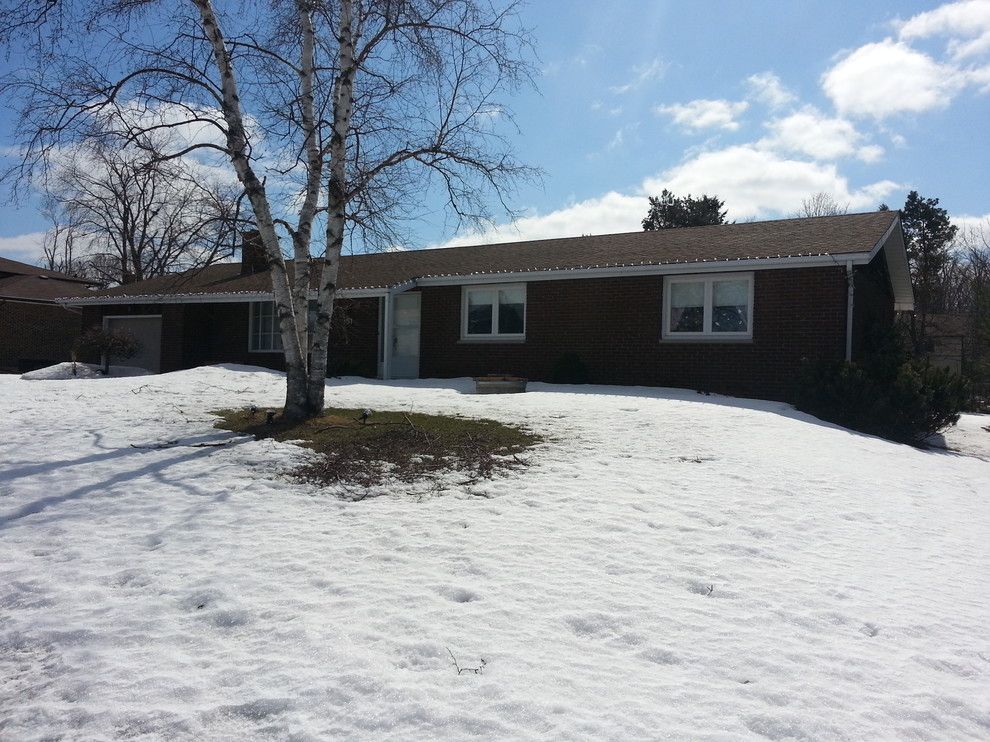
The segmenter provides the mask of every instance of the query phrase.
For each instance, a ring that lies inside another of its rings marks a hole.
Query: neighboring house
[[[932,365],[947,368],[957,373],[961,372],[966,361],[968,326],[968,319],[965,315],[936,314],[927,316],[928,325],[925,331],[926,346],[925,350],[927,358]]]
[[[346,256],[340,266],[338,313],[344,317],[333,331],[333,372],[392,378],[473,376],[492,373],[520,375],[535,380],[553,380],[563,361],[580,365],[591,383],[671,386],[774,399],[790,399],[802,360],[855,358],[865,351],[870,326],[892,323],[895,311],[911,311],[913,298],[898,212],[847,215],[441,249]],[[131,329],[157,351],[142,361],[151,369],[167,371],[224,361],[280,368],[282,363],[268,275],[253,246],[247,245],[242,264],[218,264],[193,272],[126,285],[69,304],[84,307],[84,322]]]
[[[21,373],[69,359],[73,342],[81,331],[82,311],[61,305],[58,300],[65,297],[81,297],[91,294],[92,282],[5,258],[0,257],[0,372]]]

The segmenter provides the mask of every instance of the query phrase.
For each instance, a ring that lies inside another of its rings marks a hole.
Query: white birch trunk
[[[247,153],[247,138],[235,75],[211,0],[191,0],[199,11],[203,30],[213,49],[214,58],[221,78],[222,110],[227,129],[227,148],[234,169],[252,206],[259,233],[268,259],[273,292],[283,346],[287,377],[284,415],[291,419],[300,419],[306,416],[307,400],[305,350],[298,333],[292,292],[265,188],[251,166]]]
[[[347,182],[346,158],[347,152],[347,136],[351,120],[353,100],[353,88],[355,75],[353,13],[352,0],[341,0],[338,61],[339,69],[334,88],[333,126],[330,147],[325,260],[318,287],[318,303],[313,337],[308,388],[308,407],[310,414],[318,414],[323,411],[325,396],[325,383],[328,360],[330,327],[337,287],[339,264],[344,235]]]
[[[304,135],[304,150],[306,158],[307,176],[304,197],[299,210],[297,227],[293,234],[294,260],[294,275],[293,296],[297,331],[305,358],[309,350],[309,300],[311,265],[310,259],[313,221],[318,207],[323,169],[323,156],[320,148],[314,102],[315,49],[316,45],[315,30],[309,1],[297,0],[296,5],[301,33],[301,47],[299,73],[301,122]]]

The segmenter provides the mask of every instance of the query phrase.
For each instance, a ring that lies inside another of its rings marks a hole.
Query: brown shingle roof
[[[339,289],[373,289],[393,287],[421,278],[496,274],[510,272],[532,272],[683,263],[769,259],[805,256],[836,256],[870,252],[880,241],[898,215],[896,210],[829,217],[792,219],[645,232],[638,232],[463,247],[342,256],[339,280]],[[164,294],[257,294],[271,291],[268,273],[241,275],[240,264],[230,263],[122,286],[95,294],[104,297],[152,296]]]
[[[89,296],[93,294],[85,284],[80,282],[50,278],[44,275],[15,275],[0,279],[0,300],[11,299],[53,302],[60,298]]]
[[[76,282],[86,284],[96,283],[86,279],[80,278],[63,273],[49,270],[25,263],[0,256],[0,274],[8,274],[28,276],[44,276],[70,282]]]

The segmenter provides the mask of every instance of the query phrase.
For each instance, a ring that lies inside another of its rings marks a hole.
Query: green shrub
[[[838,362],[810,364],[802,372],[796,402],[797,408],[823,419],[859,431],[898,441],[916,443],[930,435],[956,423],[969,395],[967,384],[961,376],[946,368],[933,367],[925,361],[911,360],[898,339],[883,338],[874,347],[876,351],[860,363]]]

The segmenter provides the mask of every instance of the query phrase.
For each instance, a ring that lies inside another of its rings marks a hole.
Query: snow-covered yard
[[[351,504],[278,476],[306,454],[286,443],[244,441],[217,448],[185,445],[222,439],[205,410],[281,401],[281,376],[257,370],[214,367],[154,377],[61,381],[0,380],[4,417],[0,448],[0,738],[338,739],[529,738],[578,739],[976,739],[990,735],[990,462],[971,456],[913,449],[821,424],[780,405],[653,389],[533,386],[525,396],[474,396],[465,382],[333,382],[327,401],[340,406],[468,414],[524,424],[555,439],[535,451],[532,466],[503,479],[466,486],[440,497],[386,496]],[[967,446],[978,454],[984,418],[966,418]],[[482,674],[456,673],[446,648],[466,667],[484,666]],[[159,449],[131,447],[175,439],[184,445]]]

